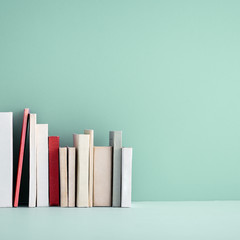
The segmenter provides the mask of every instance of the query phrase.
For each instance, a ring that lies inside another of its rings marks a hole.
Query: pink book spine
[[[14,203],[14,207],[18,207],[19,197],[20,187],[22,171],[23,161],[24,154],[25,142],[26,137],[27,125],[29,113],[29,109],[27,107],[25,110],[24,108],[23,120],[21,136],[20,147],[18,163],[17,176],[16,183],[15,194]]]

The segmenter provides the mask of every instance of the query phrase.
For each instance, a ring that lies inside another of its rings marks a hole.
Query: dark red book
[[[21,136],[20,145],[19,155],[18,164],[17,174],[15,191],[14,202],[14,207],[18,207],[19,200],[19,196],[21,180],[22,173],[23,161],[25,145],[26,136],[28,120],[29,113],[29,109],[27,108],[25,109],[24,110],[23,119]]]
[[[49,205],[52,206],[59,206],[59,161],[59,137],[57,136],[50,136],[49,139]]]

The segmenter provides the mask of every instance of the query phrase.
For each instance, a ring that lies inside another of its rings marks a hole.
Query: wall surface
[[[134,147],[133,172],[133,200],[240,200],[240,36],[240,1],[189,1],[176,1],[126,0],[120,1],[104,0],[98,1],[28,0],[0,0],[0,111],[14,111],[14,124],[15,174],[20,137],[23,109],[27,107],[38,114],[38,123],[49,123],[49,135],[60,135],[61,146],[72,145],[72,133],[80,133],[87,128],[95,128],[95,145],[108,145],[108,130],[123,130],[123,145]]]

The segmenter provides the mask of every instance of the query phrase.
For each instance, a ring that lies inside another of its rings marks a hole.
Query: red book
[[[49,139],[49,205],[52,206],[59,206],[59,161],[59,137],[57,136],[50,136]]]
[[[20,147],[18,163],[17,175],[15,191],[14,203],[14,207],[18,207],[19,200],[19,196],[21,180],[22,171],[23,161],[25,145],[26,135],[28,120],[29,113],[29,109],[27,108],[25,109],[24,110],[23,118],[22,129],[21,136]]]

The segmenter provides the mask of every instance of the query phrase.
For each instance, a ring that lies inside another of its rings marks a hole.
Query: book
[[[73,137],[74,147],[76,147],[77,153],[77,182],[76,195],[77,193],[76,200],[76,206],[79,207],[88,207],[89,203],[88,196],[89,170],[89,135],[83,134],[74,134]]]
[[[94,138],[94,130],[84,130],[84,134],[89,134],[89,207],[92,207],[93,205],[93,154]]]
[[[60,206],[63,207],[67,207],[68,205],[68,200],[67,183],[67,148],[65,147],[60,147],[59,150],[59,157],[60,175]]]
[[[23,161],[25,145],[26,135],[28,122],[29,110],[28,108],[24,109],[23,118],[23,119],[21,135],[20,146],[18,162],[17,174],[15,191],[14,202],[14,207],[18,207],[19,200],[19,196],[21,180],[22,173]]]
[[[13,127],[13,113],[11,112],[0,112],[0,207],[12,207],[13,182]]]
[[[49,183],[48,178],[49,174],[48,173],[48,124],[36,124],[36,134],[37,154],[37,207],[45,207],[49,206]]]
[[[76,151],[75,147],[68,147],[68,206],[71,207],[75,207],[75,190],[76,190],[75,186],[76,186],[75,182],[76,174],[75,175],[76,167]]]
[[[131,193],[132,175],[132,148],[122,148],[122,177],[121,188],[122,186],[121,195],[121,207],[131,207]]]
[[[121,147],[122,149],[122,131],[110,131],[109,136],[109,145],[113,147],[113,175],[112,194],[112,206],[115,207],[120,207],[121,205],[121,169],[122,165],[121,161],[122,157],[121,156],[122,152]]]
[[[112,147],[94,147],[94,195],[93,193],[94,199],[94,206],[97,207],[101,206],[104,207],[110,207],[112,204]]]
[[[52,206],[59,206],[59,160],[59,136],[52,136],[48,137],[49,160],[49,205]]]
[[[36,114],[30,114],[29,117],[29,207],[36,207],[36,164]]]

